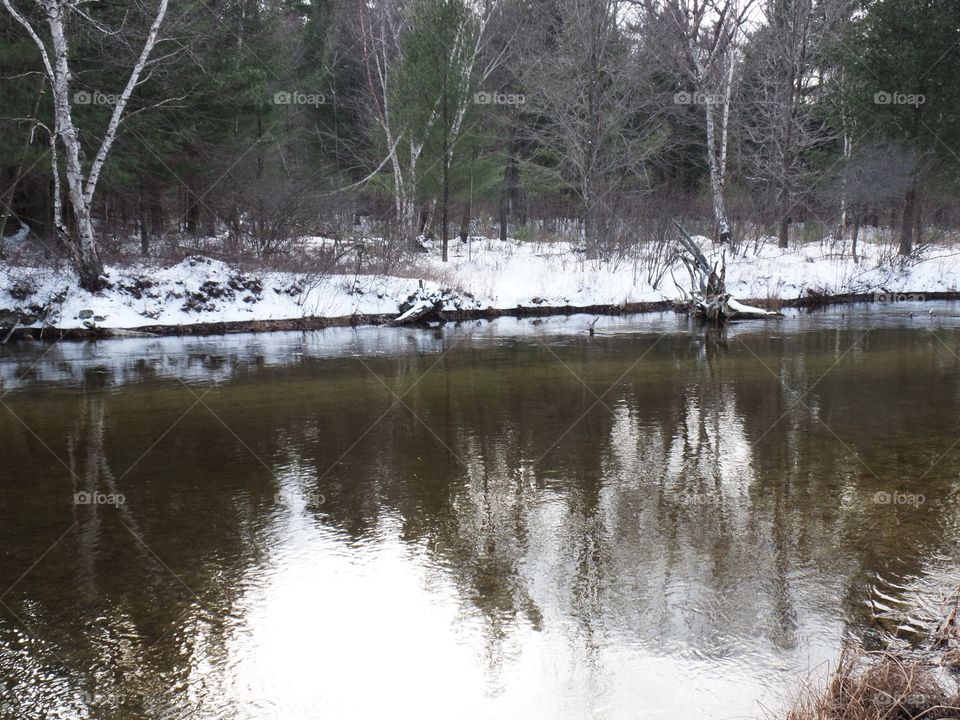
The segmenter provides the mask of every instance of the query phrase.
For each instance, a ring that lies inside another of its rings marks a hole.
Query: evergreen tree
[[[844,71],[851,80],[848,97],[863,133],[894,142],[914,156],[910,184],[903,198],[900,235],[900,253],[907,256],[912,252],[914,240],[923,223],[920,214],[922,188],[937,172],[956,167],[960,149],[960,5],[952,0],[878,0],[866,4],[846,43],[847,51],[844,56]]]

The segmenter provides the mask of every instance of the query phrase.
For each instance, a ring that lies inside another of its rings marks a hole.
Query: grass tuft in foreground
[[[825,683],[810,683],[804,686],[785,715],[786,720],[960,720],[960,627],[957,623],[957,610],[960,593],[955,592],[946,605],[942,622],[931,631],[925,648],[893,649],[877,652],[869,652],[857,647],[849,647],[841,654],[836,667]]]
[[[960,719],[960,693],[948,692],[935,669],[926,661],[906,661],[891,653],[866,653],[850,649],[843,653],[835,670],[825,686],[810,685],[805,688],[786,715],[786,720],[928,720],[951,718]]]

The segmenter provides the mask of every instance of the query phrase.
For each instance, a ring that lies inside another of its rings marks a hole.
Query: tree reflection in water
[[[4,548],[0,667],[8,681],[5,701],[21,718],[89,706],[96,717],[178,716],[195,710],[199,717],[312,717],[368,709],[367,684],[390,688],[395,706],[420,695],[423,717],[452,697],[496,716],[521,708],[536,715],[619,714],[644,702],[655,717],[669,696],[694,708],[755,708],[756,697],[834,650],[844,633],[871,638],[876,595],[909,594],[957,566],[958,453],[949,453],[957,408],[957,360],[934,337],[903,329],[834,327],[795,334],[766,326],[753,332],[507,339],[492,343],[435,338],[397,355],[311,359],[309,349],[269,364],[259,354],[173,353],[159,364],[133,357],[101,367],[76,387],[54,380],[56,354],[41,362],[40,377],[5,400],[20,419],[0,415],[5,445]],[[917,507],[875,503],[876,492],[923,493]],[[75,493],[123,496],[123,504],[74,504]],[[161,373],[164,363],[192,372],[191,390]]]

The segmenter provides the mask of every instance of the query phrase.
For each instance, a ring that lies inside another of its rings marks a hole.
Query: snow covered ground
[[[108,288],[94,295],[80,289],[71,271],[0,265],[0,325],[18,315],[26,325],[50,325],[61,328],[134,328],[159,325],[178,326],[204,323],[402,313],[421,298],[443,296],[446,310],[465,309],[614,305],[675,299],[679,295],[672,278],[686,288],[690,281],[681,265],[663,272],[641,258],[605,262],[590,260],[568,243],[524,243],[475,238],[468,243],[451,242],[450,262],[443,264],[436,249],[412,259],[398,276],[338,274],[324,277],[272,272],[243,272],[215,260],[194,255],[171,267],[133,266],[108,268]],[[794,299],[805,295],[809,289],[830,294],[881,292],[942,292],[960,289],[960,248],[932,249],[903,269],[880,261],[885,249],[880,245],[863,242],[860,262],[828,255],[826,245],[812,244],[783,251],[770,242],[756,254],[727,258],[727,289],[740,300]],[[721,252],[705,238],[696,238],[713,260]]]

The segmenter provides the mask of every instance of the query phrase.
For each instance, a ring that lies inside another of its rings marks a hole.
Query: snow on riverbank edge
[[[684,286],[690,282],[681,266],[657,272],[641,257],[614,262],[590,260],[568,243],[539,244],[473,239],[469,244],[452,243],[450,262],[445,264],[433,253],[416,257],[404,270],[404,276],[343,274],[323,276],[293,273],[243,271],[213,259],[194,255],[168,268],[139,265],[107,268],[107,288],[93,295],[79,288],[73,272],[0,265],[0,329],[19,321],[21,327],[81,331],[138,330],[184,332],[310,328],[334,324],[383,322],[402,313],[423,299],[437,300],[448,317],[493,317],[503,314],[537,315],[575,312],[635,312],[659,308],[679,295],[673,280]],[[819,243],[783,251],[768,243],[755,254],[727,258],[727,287],[734,297],[752,304],[793,305],[809,297],[864,296],[876,293],[927,293],[951,297],[960,286],[960,249],[934,249],[904,268],[881,262],[885,246],[863,242],[860,262],[829,255]],[[721,251],[704,238],[697,238],[713,261]]]

